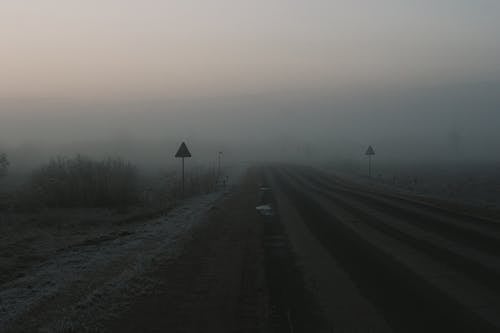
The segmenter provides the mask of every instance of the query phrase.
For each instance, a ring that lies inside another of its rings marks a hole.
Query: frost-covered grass
[[[487,163],[465,164],[451,163],[401,164],[374,164],[373,177],[368,180],[367,169],[332,167],[328,169],[340,175],[351,177],[371,183],[387,186],[399,190],[414,194],[439,198],[494,209],[500,208],[500,163]]]
[[[40,198],[31,197],[27,203],[24,192],[27,175],[11,176],[3,180],[4,187],[0,188],[0,268],[0,284],[22,276],[32,267],[42,262],[54,254],[78,244],[87,244],[125,233],[136,225],[148,220],[165,215],[188,198],[196,195],[209,193],[215,191],[215,175],[213,171],[202,168],[197,168],[188,172],[186,191],[186,196],[182,196],[178,170],[174,170],[141,174],[138,184],[139,203],[130,206],[89,208],[69,208],[53,207]],[[62,172],[57,170],[60,166],[64,171],[68,166],[65,161],[53,166],[57,171],[43,171],[48,174]],[[76,171],[76,179],[68,183],[78,182],[79,174],[86,169]],[[70,176],[66,174],[59,179],[63,180]],[[81,196],[77,190],[76,197]],[[88,162],[81,160],[80,162],[84,164]],[[87,168],[92,169],[92,163]]]
[[[49,230],[45,224],[43,228],[31,230],[30,221],[25,221],[26,232],[16,240],[11,241],[9,247],[0,249],[0,253],[15,253],[21,247],[36,248],[36,253],[44,255],[38,262],[0,285],[0,332],[22,318],[20,325],[31,325],[30,320],[38,320],[30,312],[40,307],[47,313],[37,327],[48,332],[74,328],[81,332],[83,324],[90,318],[104,314],[109,315],[114,311],[120,311],[109,307],[120,303],[115,301],[122,295],[141,292],[144,288],[150,288],[153,282],[141,281],[139,290],[130,290],[130,281],[139,278],[142,273],[153,267],[158,259],[164,260],[177,255],[183,239],[188,236],[193,226],[202,222],[205,213],[220,196],[222,192],[215,192],[211,194],[190,198],[164,216],[131,224],[116,224],[117,216],[104,216],[105,212],[95,212],[95,218],[105,218],[105,221],[95,221],[93,227],[84,227],[86,223],[65,224],[64,217]],[[6,234],[13,235],[18,233],[15,229],[3,230]],[[1,244],[7,239],[6,235]]]

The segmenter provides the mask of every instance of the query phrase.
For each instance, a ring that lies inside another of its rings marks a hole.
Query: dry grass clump
[[[65,208],[84,207],[120,207],[133,205],[138,203],[140,199],[139,180],[137,168],[128,162],[121,159],[114,159],[110,158],[100,161],[96,161],[86,157],[79,155],[73,158],[55,158],[35,171],[32,176],[29,185],[33,198],[47,207],[61,207]]]

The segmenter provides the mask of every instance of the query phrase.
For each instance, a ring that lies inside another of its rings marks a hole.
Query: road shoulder
[[[206,223],[198,226],[182,254],[174,261],[159,262],[157,268],[149,277],[162,282],[155,290],[148,294],[134,299],[126,312],[106,324],[106,330],[120,332],[158,332],[167,329],[173,332],[265,332],[269,314],[264,267],[264,253],[262,247],[262,225],[255,222],[260,220],[255,208],[258,197],[255,175],[251,171],[244,181],[222,202],[213,206],[208,215]]]

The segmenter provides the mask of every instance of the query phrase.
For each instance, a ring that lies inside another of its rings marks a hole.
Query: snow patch
[[[261,206],[257,206],[256,209],[261,215],[266,216],[272,216],[274,215],[274,211],[272,207],[269,205],[259,205]]]
[[[36,307],[43,305],[45,310],[45,302],[50,306],[53,300],[62,295],[70,297],[69,308],[59,308],[55,305],[50,311],[58,318],[58,322],[47,321],[39,324],[42,331],[51,331],[72,325],[66,317],[72,313],[78,313],[96,306],[101,298],[112,294],[127,287],[130,281],[153,267],[158,258],[176,258],[182,245],[179,239],[186,236],[193,227],[205,220],[204,216],[207,211],[222,194],[218,192],[191,199],[165,216],[145,223],[130,232],[105,241],[86,244],[60,253],[33,269],[24,276],[0,286],[0,331],[4,331],[21,316]],[[61,312],[59,317],[56,312]]]

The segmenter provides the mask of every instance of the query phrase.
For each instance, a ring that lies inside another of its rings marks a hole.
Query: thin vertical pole
[[[221,154],[219,151],[218,156],[218,165],[217,178],[220,178],[221,161]]]
[[[371,178],[371,165],[372,157],[373,156],[369,155],[369,178]]]
[[[184,157],[182,157],[182,195],[184,198],[185,194],[185,170]]]

